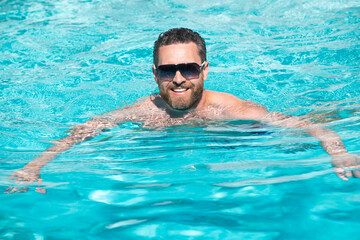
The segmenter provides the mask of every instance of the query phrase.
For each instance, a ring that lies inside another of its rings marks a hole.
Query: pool
[[[217,3],[209,1],[168,0],[146,1],[94,1],[74,0],[52,1],[4,1],[0,2],[0,179],[2,192],[13,183],[7,179],[10,174],[30,161],[57,139],[64,137],[71,126],[113,109],[124,107],[158,90],[151,71],[153,43],[158,34],[173,27],[187,27],[200,32],[207,44],[210,73],[205,85],[207,89],[231,93],[241,98],[257,102],[271,110],[308,118],[315,122],[326,123],[341,136],[349,152],[359,154],[360,124],[360,50],[359,46],[360,10],[359,1],[290,1],[280,0],[240,1],[228,0]],[[31,185],[26,193],[0,195],[0,239],[262,239],[357,239],[360,232],[360,180],[341,181],[333,172],[329,156],[321,147],[316,139],[297,130],[262,126],[246,121],[221,121],[205,124],[185,125],[147,130],[137,123],[125,123],[63,153],[42,169],[43,186],[48,190],[46,195],[35,191],[37,184]]]

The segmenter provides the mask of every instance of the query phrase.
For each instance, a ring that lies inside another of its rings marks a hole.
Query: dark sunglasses
[[[173,64],[161,65],[156,68],[155,66],[155,69],[157,77],[162,81],[172,81],[175,76],[177,71],[180,71],[181,75],[187,80],[194,79],[198,78],[206,62],[205,60],[200,66],[196,63],[189,63]]]

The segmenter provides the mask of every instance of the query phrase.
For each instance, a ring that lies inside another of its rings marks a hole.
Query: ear
[[[154,77],[155,80],[157,84],[159,84],[156,73],[156,70],[154,65],[152,65],[152,70]]]
[[[209,62],[207,61],[204,65],[202,72],[203,80],[205,81],[206,80],[208,76],[209,66]]]

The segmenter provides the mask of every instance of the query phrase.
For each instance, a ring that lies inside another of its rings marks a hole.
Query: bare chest
[[[150,108],[140,114],[136,115],[134,120],[141,123],[145,127],[151,128],[164,127],[168,127],[178,125],[187,125],[185,124],[195,125],[202,124],[210,120],[221,119],[222,114],[221,110],[214,107],[207,107],[206,109],[199,111],[189,112],[184,114],[180,113],[176,114],[170,113],[165,109],[157,108]]]

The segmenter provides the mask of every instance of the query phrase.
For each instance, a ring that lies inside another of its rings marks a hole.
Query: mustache
[[[188,81],[185,82],[183,82],[179,84],[173,83],[175,82],[170,82],[167,87],[170,88],[191,88],[195,85]]]

